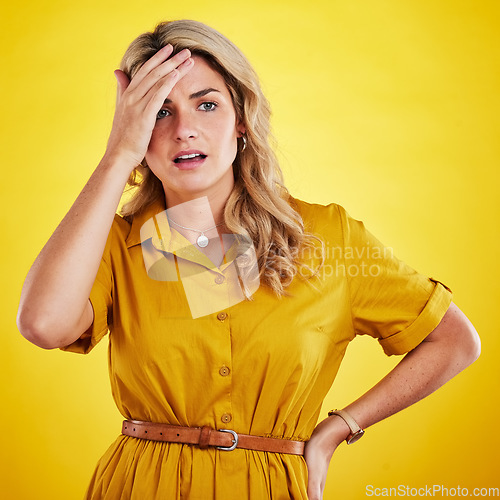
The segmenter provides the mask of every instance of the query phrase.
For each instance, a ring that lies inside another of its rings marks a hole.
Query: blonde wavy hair
[[[305,245],[310,245],[311,236],[306,234],[301,216],[293,207],[293,200],[284,185],[282,173],[270,142],[272,138],[270,131],[270,106],[261,89],[258,77],[246,58],[234,44],[217,31],[200,22],[189,20],[179,20],[159,23],[152,32],[143,33],[130,44],[122,60],[120,68],[131,79],[145,62],[169,42],[174,48],[174,54],[186,48],[193,54],[204,58],[224,79],[231,96],[238,120],[242,122],[246,130],[247,145],[243,152],[240,146],[233,165],[235,186],[225,206],[224,221],[227,228],[235,234],[251,240],[255,247],[261,282],[267,285],[279,296],[286,294],[285,290],[299,271],[299,250]],[[122,207],[121,214],[129,220],[137,213],[164,195],[161,181],[146,167],[140,165],[132,172],[127,185],[136,190],[131,200]]]

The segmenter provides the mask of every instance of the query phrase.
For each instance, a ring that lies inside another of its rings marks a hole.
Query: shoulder
[[[131,230],[131,224],[121,216],[119,214],[115,214],[108,236],[104,252],[104,259],[107,260],[111,257],[109,256],[117,253],[115,252],[121,252],[127,245]]]
[[[118,214],[115,214],[114,218],[110,232],[116,240],[121,240],[126,241],[130,233],[132,225],[125,218]]]
[[[310,231],[313,230],[320,230],[327,227],[331,229],[335,227],[341,230],[348,215],[345,209],[340,205],[336,203],[330,203],[326,205],[307,202],[290,196],[290,203],[301,216],[303,220],[305,229]]]
[[[323,241],[351,247],[366,246],[367,242],[374,245],[380,245],[380,243],[366,228],[363,221],[351,217],[344,207],[336,203],[332,203],[325,205],[307,202],[294,198],[290,198],[290,203],[302,217],[304,228],[306,232],[320,237]]]

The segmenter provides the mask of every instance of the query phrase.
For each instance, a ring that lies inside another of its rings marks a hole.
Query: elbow
[[[469,365],[476,361],[479,357],[481,352],[481,341],[479,336],[475,328],[471,326],[471,330],[469,334],[467,353],[467,360]]]
[[[443,317],[442,325],[440,324],[436,330],[440,329],[440,335],[446,342],[453,353],[458,371],[465,369],[477,360],[481,351],[481,343],[480,338],[475,328],[471,322],[459,308],[454,304],[452,304],[446,315],[446,321]]]
[[[481,340],[475,328],[470,323],[463,328],[458,337],[456,345],[456,357],[460,371],[466,368],[475,362],[479,358],[481,351]]]
[[[54,349],[56,346],[51,342],[49,337],[46,334],[40,322],[28,317],[20,310],[17,316],[17,327],[22,336],[27,340],[33,344],[44,349]]]
[[[48,323],[45,319],[35,316],[24,310],[20,306],[17,316],[16,322],[19,331],[24,338],[33,344],[43,349],[50,350],[61,347],[70,343],[66,341],[64,337],[58,329]]]

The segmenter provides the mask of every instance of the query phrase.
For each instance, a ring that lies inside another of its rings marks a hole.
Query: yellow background
[[[106,364],[106,341],[88,357],[38,349],[23,339],[16,329],[15,316],[22,282],[32,262],[81,189],[104,151],[114,108],[115,84],[113,72],[130,40],[162,19],[191,18],[206,22],[232,39],[254,63],[274,110],[273,125],[288,186],[295,196],[320,203],[339,202],[415,269],[445,282],[453,289],[455,302],[467,313],[482,337],[483,351],[478,362],[425,401],[369,429],[365,438],[353,447],[341,446],[332,460],[324,499],[365,499],[365,487],[442,485],[448,487],[499,487],[499,360],[499,330],[496,316],[500,299],[498,261],[500,243],[499,232],[500,1],[492,0],[350,0],[283,2],[218,0],[185,2],[137,1],[36,2],[2,5],[1,131],[3,175],[1,190],[2,243],[1,386],[0,497],[20,499],[81,499],[97,460],[119,432],[121,419],[111,399]],[[375,341],[360,338],[351,344],[337,381],[325,402],[324,410],[344,406],[368,389],[399,360],[385,357]]]

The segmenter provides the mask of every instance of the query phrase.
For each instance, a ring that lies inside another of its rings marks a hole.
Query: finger
[[[141,81],[143,77],[147,75],[153,69],[169,58],[173,51],[173,47],[171,44],[167,44],[155,53],[152,57],[147,60],[137,72],[134,76],[132,80],[137,80],[137,82]]]
[[[145,95],[164,77],[170,73],[175,69],[179,69],[182,64],[189,60],[191,54],[188,49],[184,49],[184,50],[165,61],[160,65],[151,70],[148,75],[144,76],[140,82],[135,83],[135,76],[132,81],[131,86],[131,91],[134,91],[137,87],[137,94],[141,94],[140,97]]]
[[[308,496],[309,500],[318,500],[322,498],[322,488],[320,483],[314,478],[309,477],[308,482],[307,488]]]
[[[156,114],[178,81],[190,71],[194,65],[194,61],[190,58],[159,80],[144,99],[145,103],[145,112],[149,114],[150,112]]]
[[[117,101],[129,85],[130,81],[127,75],[121,70],[118,69],[114,71],[114,74],[117,80]]]
[[[153,72],[159,67],[168,61],[167,69],[168,67],[171,71],[186,58],[190,56],[190,52],[186,49],[176,54],[175,56],[171,57],[173,50],[172,45],[168,44],[160,50],[143,64],[141,68],[137,72],[132,79],[130,90],[133,91]],[[185,54],[187,50],[188,54]]]

